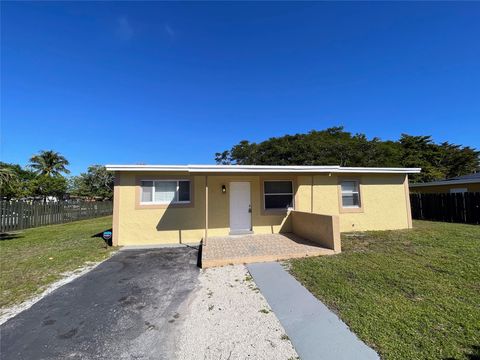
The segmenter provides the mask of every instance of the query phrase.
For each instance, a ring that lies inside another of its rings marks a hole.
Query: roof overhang
[[[475,183],[480,183],[480,179],[464,179],[462,180],[449,180],[437,181],[422,183],[417,183],[411,184],[408,186],[412,188],[421,187],[435,186],[454,185],[468,184]]]
[[[127,171],[136,172],[140,171],[147,172],[177,172],[200,173],[366,173],[389,174],[397,174],[420,173],[421,168],[390,168],[368,167],[352,167],[330,166],[279,166],[257,165],[106,165],[107,170],[112,171]]]

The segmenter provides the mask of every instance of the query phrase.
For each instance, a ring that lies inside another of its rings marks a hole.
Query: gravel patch
[[[197,289],[182,306],[184,307],[185,317],[178,330],[176,355],[178,359],[186,360],[205,359],[270,359],[298,359],[298,356],[282,326],[255,284],[244,265],[237,265],[203,270],[199,276],[200,284]]]

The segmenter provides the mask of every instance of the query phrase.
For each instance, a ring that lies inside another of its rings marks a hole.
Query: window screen
[[[182,202],[186,201],[190,201],[190,181],[179,181],[179,188],[178,197],[178,201]]]
[[[142,194],[141,201],[144,202],[152,202],[153,190],[153,181],[143,181],[141,182]]]
[[[161,204],[182,203],[186,203],[190,202],[190,180],[156,180],[154,181],[146,180],[141,182],[141,203]]]
[[[177,181],[155,181],[155,191],[154,202],[159,203],[170,203],[175,201],[176,199],[177,185]]]
[[[341,183],[342,203],[342,207],[360,207],[360,200],[359,185],[358,181],[343,181]]]

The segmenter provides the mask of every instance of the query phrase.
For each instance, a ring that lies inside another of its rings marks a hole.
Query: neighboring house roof
[[[480,181],[480,172],[476,172],[478,173],[474,173],[465,175],[452,178],[446,180],[457,180],[476,179]]]
[[[409,186],[412,188],[418,187],[422,187],[442,185],[454,185],[463,184],[476,183],[480,183],[480,172],[478,173],[474,173],[466,175],[455,177],[443,180],[421,183],[410,184]]]
[[[179,171],[193,173],[284,173],[294,172],[299,173],[375,173],[395,174],[420,173],[421,168],[386,168],[364,167],[319,166],[291,166],[247,165],[106,165],[107,170],[112,171],[153,171],[160,172]]]

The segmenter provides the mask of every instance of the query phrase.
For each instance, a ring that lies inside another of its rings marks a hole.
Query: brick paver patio
[[[247,235],[240,235],[221,237],[214,237],[208,238],[206,246],[202,246],[202,268],[221,266],[232,264],[238,264],[260,262],[284,260],[292,258],[325,255],[332,255],[336,252],[332,250],[324,248],[297,236],[294,234],[289,233],[287,234],[269,234]]]

